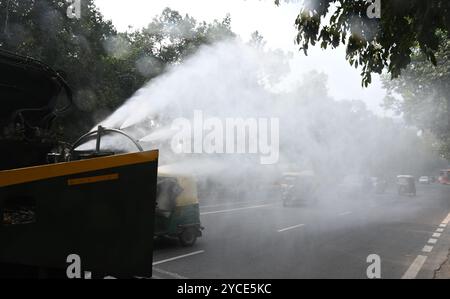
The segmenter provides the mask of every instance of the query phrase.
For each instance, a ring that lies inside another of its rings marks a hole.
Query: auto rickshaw
[[[405,195],[416,196],[416,192],[415,181],[414,177],[410,175],[400,175],[398,176],[397,177],[397,184],[398,194],[401,195]]]
[[[283,206],[288,207],[286,206],[302,203],[317,203],[317,196],[318,184],[317,180],[315,176],[312,172],[305,171],[303,172],[295,172],[283,173],[283,180],[281,184],[282,192],[282,198]]]
[[[157,194],[157,200],[155,226],[155,237],[176,237],[182,246],[193,246],[198,237],[202,236],[202,230],[205,229],[201,226],[200,219],[199,202],[197,192],[197,185],[194,178],[187,176],[181,176],[165,173],[159,169],[158,175]]]

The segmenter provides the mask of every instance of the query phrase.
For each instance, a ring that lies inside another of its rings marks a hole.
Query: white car
[[[427,176],[421,176],[419,179],[419,183],[426,184],[430,184],[430,178]]]

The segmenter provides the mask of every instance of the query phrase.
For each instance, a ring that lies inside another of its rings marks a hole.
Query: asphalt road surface
[[[335,191],[323,196],[317,204],[308,206],[284,207],[278,199],[266,200],[254,199],[239,203],[201,203],[202,223],[205,227],[204,235],[192,248],[183,248],[174,241],[158,242],[154,255],[154,278],[199,278],[204,279],[225,278],[266,278],[270,279],[287,278],[367,278],[368,256],[375,254],[381,258],[381,278],[433,278],[436,271],[448,256],[450,245],[450,186],[432,185],[417,185],[417,197],[399,196],[393,187],[384,194],[351,194]]]

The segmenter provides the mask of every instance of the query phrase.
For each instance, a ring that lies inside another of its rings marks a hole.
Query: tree
[[[73,91],[75,104],[70,115],[58,120],[57,125],[68,140],[73,140],[102,120],[121,105],[145,83],[164,72],[166,65],[180,63],[184,58],[193,53],[202,45],[235,35],[231,30],[231,18],[227,15],[223,21],[215,21],[209,24],[199,22],[188,16],[183,17],[176,11],[167,8],[145,28],[131,33],[118,32],[110,21],[105,20],[95,5],[93,0],[83,0],[81,19],[69,19],[66,14],[67,4],[60,0],[0,0],[0,46],[4,49],[40,60],[64,74]]]
[[[417,136],[417,130],[393,119],[379,117],[369,110],[362,101],[353,100],[335,101],[327,92],[327,77],[322,73],[310,72],[305,74],[302,83],[298,85],[298,89],[285,94],[278,100],[283,101],[283,107],[288,113],[282,117],[284,128],[280,133],[280,156],[287,156],[288,163],[298,163],[299,167],[313,170],[321,174],[326,178],[332,174],[333,180],[351,174],[394,177],[400,173],[411,173],[417,175],[431,173],[442,166],[442,160],[438,158],[436,151],[430,146],[433,142],[427,134]]]
[[[295,21],[298,32],[296,41],[306,54],[310,45],[315,46],[318,42],[322,48],[335,48],[346,44],[346,59],[356,68],[361,67],[362,85],[367,87],[371,82],[373,73],[381,74],[385,69],[392,79],[397,79],[404,70],[404,78],[391,84],[385,80],[385,84],[392,92],[396,91],[405,97],[400,109],[410,123],[431,130],[441,143],[440,147],[448,158],[450,145],[450,90],[448,72],[448,51],[441,51],[442,44],[447,42],[450,36],[450,0],[392,0],[388,1],[376,0],[305,0],[306,4]],[[381,18],[375,18],[369,13],[375,2],[381,4]],[[400,102],[391,97],[387,101],[388,106],[399,108]],[[276,0],[276,5],[281,1]]]
[[[264,40],[264,38],[260,33],[259,31],[256,31],[252,33],[250,39],[249,44],[254,47],[259,49],[263,49],[265,47],[266,43]]]
[[[221,21],[214,20],[210,25],[204,22],[199,23],[193,18],[188,15],[182,16],[176,11],[169,8],[165,8],[160,16],[155,17],[146,27],[131,34],[130,36],[133,43],[140,51],[139,55],[150,56],[163,64],[168,63],[180,63],[183,59],[192,54],[202,45],[211,43],[235,36],[231,29],[231,19],[228,15]]]
[[[389,78],[383,77],[383,85],[388,91],[388,95],[385,100],[385,106],[403,115],[405,120],[409,123],[427,132],[431,132],[437,139],[435,143],[446,158],[450,160],[450,102],[450,98],[448,94],[450,90],[450,66],[448,62],[450,57],[450,39],[442,42],[439,51],[436,53],[437,61],[436,67],[430,66],[423,54],[417,53],[412,57],[412,61],[400,77],[394,80],[389,80]]]
[[[130,96],[132,89],[125,90],[120,76],[128,72],[126,67],[121,67],[108,58],[108,54],[105,48],[105,43],[109,37],[118,35],[111,22],[103,20],[102,16],[95,6],[93,0],[82,1],[82,12],[81,19],[69,19],[66,14],[67,7],[60,5],[60,0],[26,1],[10,0],[0,2],[0,6],[5,9],[6,14],[1,14],[0,19],[1,29],[0,42],[1,48],[40,60],[64,74],[73,91],[74,97],[74,105],[71,114],[58,121],[57,125],[63,127],[68,138],[73,139],[92,127],[95,118],[101,117],[101,112],[111,110],[120,102],[122,97]]]
[[[367,13],[370,8],[370,2],[366,0],[305,0],[306,4],[302,9],[295,22],[298,32],[296,40],[306,54],[310,45],[320,44],[322,48],[330,47],[335,48],[342,44],[347,45],[347,60],[356,67],[362,66],[363,86],[371,84],[371,73],[381,74],[385,68],[391,74],[392,78],[397,78],[410,62],[415,49],[423,54],[426,59],[436,65],[436,55],[440,41],[439,31],[449,34],[450,24],[450,2],[446,0],[401,0],[381,1],[381,19],[371,18]],[[279,4],[280,0],[275,0],[276,4]]]

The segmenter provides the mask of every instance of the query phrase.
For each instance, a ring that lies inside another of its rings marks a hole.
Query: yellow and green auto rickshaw
[[[199,201],[197,193],[197,183],[193,177],[176,175],[165,173],[160,169],[158,173],[157,196],[157,200],[155,226],[155,237],[177,237],[182,246],[193,246],[198,238],[202,236],[202,228],[200,220]]]
[[[413,176],[409,175],[401,175],[397,176],[397,183],[398,195],[403,195],[416,196],[416,192],[415,179]]]

